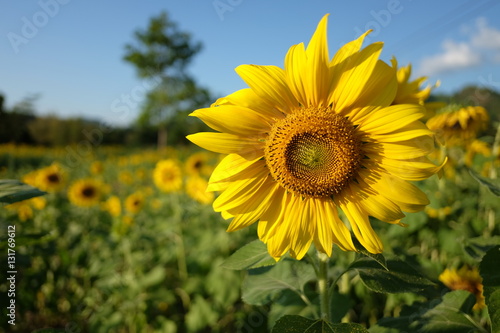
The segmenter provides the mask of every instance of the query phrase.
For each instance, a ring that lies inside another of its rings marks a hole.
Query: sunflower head
[[[447,269],[440,274],[439,279],[442,283],[452,290],[466,290],[475,295],[476,297],[476,304],[473,306],[476,311],[485,307],[485,300],[483,294],[483,290],[482,279],[479,274],[479,270],[475,267],[471,268],[467,266],[464,266],[459,269]]]
[[[198,176],[190,176],[186,182],[186,193],[193,199],[203,204],[209,204],[213,202],[214,197],[214,193],[207,191],[208,182],[204,179]]]
[[[81,179],[73,183],[68,190],[68,197],[70,201],[77,206],[84,207],[88,207],[93,206],[99,204],[102,196],[106,191],[106,186],[101,182],[97,180],[93,179]]]
[[[166,192],[172,192],[180,190],[182,186],[182,173],[180,168],[177,162],[171,159],[167,160],[163,160],[158,162],[153,172],[153,179],[155,184],[161,191]]]
[[[39,170],[36,174],[35,183],[38,188],[44,191],[51,192],[56,192],[60,190],[64,187],[65,183],[65,177],[62,169],[57,163],[47,167]]]
[[[369,252],[378,253],[382,251],[382,243],[370,223],[369,215],[389,223],[399,223],[405,212],[415,212],[423,209],[428,203],[426,195],[407,181],[422,180],[436,173],[440,168],[429,161],[427,155],[434,150],[433,134],[420,120],[426,112],[421,102],[427,93],[418,91],[420,83],[408,83],[409,73],[400,79],[409,85],[408,91],[398,99],[398,74],[395,65],[391,66],[378,59],[383,43],[374,43],[362,48],[363,41],[368,32],[343,47],[330,59],[326,36],[327,15],[320,22],[307,47],[302,44],[293,45],[286,54],[284,69],[274,66],[243,65],[235,69],[249,87],[219,99],[210,107],[194,111],[191,115],[197,117],[217,132],[191,134],[187,139],[206,149],[227,155],[214,170],[209,181],[208,190],[221,192],[213,203],[214,210],[221,212],[223,217],[232,219],[227,231],[239,230],[259,220],[258,234],[272,256],[278,259],[287,252],[299,259],[303,257],[313,242],[319,250],[331,256],[333,243],[345,250],[356,250],[352,237],[356,237]],[[344,220],[339,217],[339,210],[343,212]]]
[[[114,217],[119,217],[121,214],[122,209],[121,204],[120,198],[116,196],[110,196],[103,204],[102,209],[109,212],[110,215]]]
[[[462,107],[458,105],[451,105],[441,110],[441,112],[428,120],[427,125],[429,128],[437,133],[437,138],[450,146],[467,144],[474,140],[481,131],[487,128],[489,121],[489,115],[485,108],[478,106],[474,106]]]
[[[125,208],[128,212],[132,214],[136,214],[140,211],[141,211],[144,205],[145,201],[145,197],[143,193],[141,192],[135,192],[128,196],[125,200]]]
[[[210,156],[205,152],[199,152],[193,154],[188,157],[185,163],[185,170],[188,175],[206,175],[211,172],[213,168],[209,165]]]

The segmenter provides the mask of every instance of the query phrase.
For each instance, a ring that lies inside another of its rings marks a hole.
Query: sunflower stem
[[[330,301],[328,283],[328,266],[329,258],[326,254],[322,253],[318,253],[319,262],[318,279],[318,286],[320,297],[320,305],[321,319],[326,320],[324,321],[330,322]]]

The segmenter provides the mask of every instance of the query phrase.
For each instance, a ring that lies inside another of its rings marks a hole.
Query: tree
[[[124,60],[133,64],[136,68],[139,78],[152,79],[157,83],[147,94],[141,113],[138,119],[138,123],[143,126],[147,125],[156,127],[158,132],[158,146],[162,147],[166,145],[169,122],[177,112],[186,109],[194,109],[207,104],[210,99],[208,91],[199,87],[194,80],[187,74],[186,69],[191,60],[201,49],[201,43],[192,41],[188,33],[179,31],[177,24],[169,19],[168,14],[164,12],[156,17],[151,18],[147,30],[139,30],[135,32],[136,45],[127,44]]]

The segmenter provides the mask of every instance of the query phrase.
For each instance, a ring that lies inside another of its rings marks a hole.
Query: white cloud
[[[446,40],[442,42],[442,52],[422,59],[420,65],[418,72],[422,75],[434,75],[439,73],[455,71],[472,67],[483,61],[497,64],[500,60],[500,30],[488,25],[486,18],[481,17],[476,20],[475,26],[466,26],[462,28],[462,32],[468,36],[468,40],[463,42],[458,42],[451,40]]]
[[[458,43],[451,40],[445,40],[442,44],[443,51],[442,53],[424,58],[421,62],[419,72],[428,76],[439,73],[462,69],[474,66],[480,63],[481,59],[480,54],[473,49],[468,43],[462,42]]]
[[[472,35],[471,40],[471,44],[479,48],[487,49],[500,50],[500,30],[488,26],[487,20],[484,18],[477,18],[476,23],[477,31]]]

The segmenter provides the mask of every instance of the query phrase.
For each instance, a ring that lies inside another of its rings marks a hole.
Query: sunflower
[[[105,202],[102,207],[104,211],[105,210],[108,211],[111,216],[115,217],[119,217],[121,214],[121,210],[122,210],[121,206],[121,202],[118,196],[110,196]]]
[[[420,77],[413,81],[409,81],[412,70],[411,64],[406,65],[408,66],[398,68],[397,75],[398,86],[396,95],[392,104],[419,104],[425,107],[426,111],[424,119],[428,119],[434,115],[437,109],[441,108],[446,105],[441,102],[425,102],[429,97],[432,90],[433,89],[438,87],[440,83],[438,82],[433,86],[429,85],[422,89],[421,86],[427,79],[426,77]],[[397,62],[395,58],[393,60],[393,64],[397,67]]]
[[[171,192],[179,190],[182,186],[182,175],[181,170],[178,164],[173,160],[169,159],[167,160],[163,160],[158,162],[153,172],[153,179],[155,184],[161,191],[166,192]]]
[[[212,169],[208,163],[210,157],[206,153],[202,152],[198,152],[193,154],[189,156],[185,163],[185,170],[188,175],[206,175],[210,173]]]
[[[56,164],[52,164],[52,165],[45,168],[39,170],[36,174],[35,182],[37,187],[43,191],[52,192],[56,192],[60,190],[64,187],[65,183],[64,175],[62,170],[60,166]]]
[[[439,279],[442,283],[452,290],[466,290],[470,292],[476,296],[476,304],[473,306],[476,311],[485,307],[485,300],[483,294],[483,290],[482,279],[477,268],[471,268],[464,266],[459,269],[447,269],[440,274]]]
[[[477,155],[484,155],[482,156],[487,157],[491,156],[492,151],[488,144],[488,143],[485,142],[480,140],[475,140],[473,141],[467,145],[464,160],[465,165],[471,167],[474,161],[474,157]]]
[[[144,195],[140,192],[135,192],[127,197],[125,200],[125,208],[129,213],[134,214],[138,213],[142,208],[144,206],[145,200]]]
[[[99,203],[103,194],[105,191],[105,187],[103,183],[97,180],[93,179],[82,179],[73,183],[68,190],[68,197],[70,201],[74,204],[78,206],[85,207],[89,207],[95,205]]]
[[[6,209],[17,213],[19,220],[24,222],[25,221],[30,219],[33,218],[33,210],[28,201],[30,200],[24,200],[22,201],[13,203],[5,206]]]
[[[452,105],[444,109],[443,112],[431,118],[427,122],[427,126],[432,130],[438,133],[437,137],[443,141],[448,145],[460,145],[474,140],[479,132],[487,127],[489,120],[489,115],[485,108],[478,106],[461,107],[456,105]]]
[[[91,173],[95,175],[99,175],[103,173],[104,169],[104,166],[102,162],[100,161],[95,161],[91,163],[90,168]]]
[[[191,176],[186,183],[186,191],[189,196],[195,200],[203,204],[209,204],[213,202],[214,196],[213,192],[208,192],[206,191],[208,184],[206,180],[198,176]]]
[[[393,104],[398,85],[395,67],[378,60],[383,43],[374,43],[362,49],[361,45],[367,33],[342,47],[330,61],[326,37],[327,15],[320,22],[307,48],[300,44],[291,47],[286,56],[284,69],[274,66],[242,65],[235,70],[250,87],[217,100],[211,107],[197,110],[190,115],[198,117],[217,132],[198,133],[188,136],[189,140],[206,149],[227,155],[215,169],[210,178],[208,190],[222,192],[212,205],[225,218],[233,218],[227,231],[236,231],[258,221],[258,237],[267,244],[268,251],[276,260],[288,252],[297,259],[302,258],[313,242],[319,251],[331,256],[333,243],[344,250],[355,250],[351,232],[368,251],[379,254],[383,249],[382,242],[370,224],[369,215],[390,223],[400,224],[404,212],[421,211],[429,202],[425,194],[409,182],[428,178],[440,169],[426,157],[434,148],[433,133],[419,120],[426,111],[418,104]],[[339,217],[339,208],[347,218],[344,222]]]

